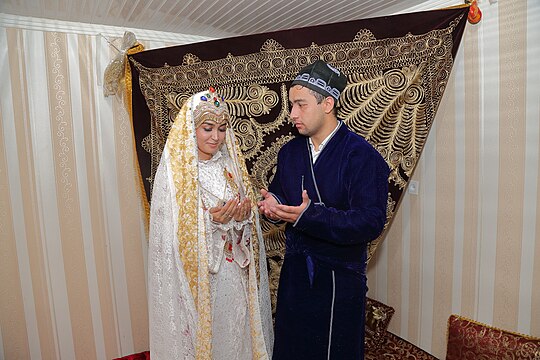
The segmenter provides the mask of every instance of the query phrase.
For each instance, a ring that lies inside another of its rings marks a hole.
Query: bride
[[[237,149],[233,132],[230,126],[227,105],[214,89],[210,89],[192,96],[185,102],[170,131],[154,180],[150,220],[150,235],[148,259],[150,350],[151,360],[168,359],[270,359],[273,339],[266,259],[255,199],[242,155]]]

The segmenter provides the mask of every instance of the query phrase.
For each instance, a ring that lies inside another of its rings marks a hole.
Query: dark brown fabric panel
[[[430,11],[360,20],[260,34],[230,38],[146,51],[129,56],[145,68],[163,69],[167,65],[172,67],[185,64],[185,54],[194,54],[202,63],[226,58],[229,54],[236,58],[261,52],[261,47],[270,39],[281,45],[284,49],[296,49],[309,52],[310,46],[314,43],[318,46],[350,42],[358,35],[360,30],[368,29],[376,40],[405,38],[408,34],[419,35],[447,28],[451,22],[460,17],[459,22],[452,32],[452,44],[448,55],[453,59],[457,50],[465,27],[467,8]],[[152,171],[156,161],[157,155],[153,159],[149,152],[141,146],[150,133],[158,131],[151,126],[152,120],[148,102],[156,101],[144,96],[139,85],[140,70],[130,61],[133,89],[132,87],[133,121],[138,159],[147,197],[150,201]],[[335,64],[349,76],[355,71],[360,71],[364,74],[381,70],[378,59],[374,59],[372,66],[366,63],[360,64]],[[277,130],[264,136],[263,149],[267,149],[269,145],[284,135],[295,135],[295,130],[286,123]],[[396,204],[400,200],[404,182],[411,176],[398,167],[396,171],[403,182],[397,186],[390,181],[391,197]],[[288,86],[298,67],[297,65],[286,80],[278,81],[271,79],[267,82],[258,82],[279,95],[282,85]],[[259,124],[271,123],[283,109],[276,106],[263,116],[256,117]],[[191,88],[192,92],[204,89],[211,80]],[[252,170],[257,158],[248,157],[248,168]],[[438,106],[438,102],[430,104],[434,111]],[[307,54],[305,61],[315,60]],[[166,136],[166,129],[162,129],[161,137]],[[234,85],[235,79],[229,79],[229,85]],[[218,87],[224,84],[222,83],[212,83]],[[350,69],[344,68],[349,65]]]
[[[193,94],[213,86],[224,96],[231,115],[231,122],[255,188],[267,187],[274,173],[278,152],[282,145],[297,134],[289,120],[288,87],[300,68],[321,57],[347,75],[348,83],[338,102],[338,116],[353,130],[370,142],[381,154],[391,169],[385,231],[369,245],[369,260],[391,223],[407,184],[417,164],[441,101],[466,24],[468,8],[462,7],[368,19],[204,42],[139,52],[128,56],[131,73],[132,111],[137,155],[147,201],[151,200],[152,181],[171,125],[184,100]],[[262,220],[267,254],[272,305],[275,306],[279,275],[284,253],[284,235],[282,229]]]

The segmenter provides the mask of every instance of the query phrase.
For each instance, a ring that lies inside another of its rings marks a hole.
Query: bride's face
[[[210,120],[205,120],[199,126],[196,130],[196,134],[198,150],[198,154],[199,160],[207,160],[211,159],[214,154],[219,150],[225,138],[227,128],[227,124],[223,123],[219,124],[214,121]]]

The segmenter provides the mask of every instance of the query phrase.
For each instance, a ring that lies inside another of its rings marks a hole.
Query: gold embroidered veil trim
[[[206,359],[211,358],[211,321],[210,302],[210,288],[208,272],[204,270],[206,248],[200,244],[200,235],[204,240],[204,220],[198,215],[199,203],[197,177],[198,171],[198,159],[195,132],[190,106],[187,101],[180,111],[171,129],[167,142],[167,146],[170,156],[172,174],[176,192],[176,201],[179,209],[178,216],[178,231],[177,236],[179,243],[179,253],[197,310],[198,318],[196,350],[198,359]]]

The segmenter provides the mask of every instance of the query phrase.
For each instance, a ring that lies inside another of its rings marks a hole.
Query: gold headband
[[[224,98],[218,95],[213,87],[210,87],[208,91],[205,91],[195,94],[192,101],[193,116],[195,128],[197,128],[205,121],[214,121],[219,125],[228,124],[229,118],[229,113]]]

